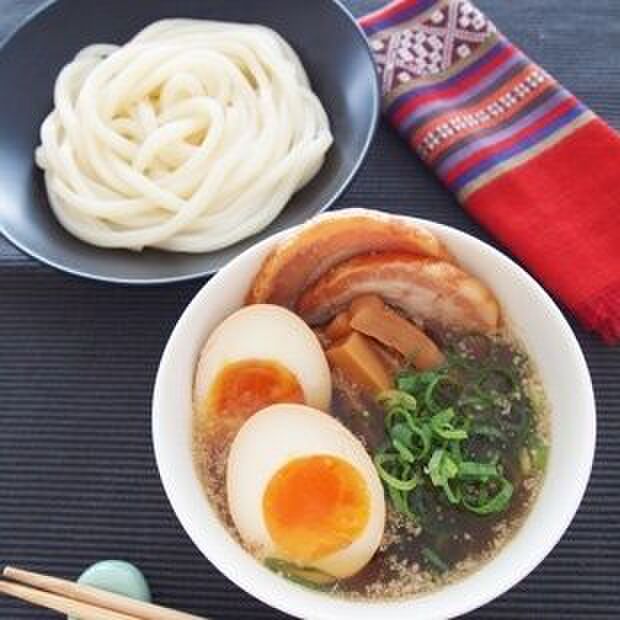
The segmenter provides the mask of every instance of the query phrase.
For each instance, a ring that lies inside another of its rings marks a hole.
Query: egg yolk
[[[301,565],[306,565],[348,546],[362,533],[369,519],[370,505],[369,494],[364,480],[356,468],[342,459],[327,454],[294,459],[279,470],[268,483],[263,499],[263,514],[268,531],[280,552],[285,554],[286,558]]]
[[[268,360],[248,359],[227,364],[220,371],[215,379],[209,400],[209,411],[216,415],[244,420],[264,407],[278,403],[305,403],[303,391],[295,375],[282,365],[277,362]]]

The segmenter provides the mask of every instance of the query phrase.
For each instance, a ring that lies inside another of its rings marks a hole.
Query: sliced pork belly
[[[450,329],[488,333],[497,329],[500,315],[498,305],[492,293],[478,280],[447,261],[404,253],[385,252],[354,257],[336,266],[307,289],[299,299],[296,310],[301,317],[311,325],[324,324],[349,305],[354,298],[366,294],[376,294],[389,304],[400,309],[409,317],[423,326],[428,321]]]
[[[255,278],[253,285],[246,299],[246,303],[273,303],[293,309],[303,290],[334,266],[352,257],[373,252],[405,252],[416,255],[440,258],[451,262],[450,255],[438,239],[426,229],[401,217],[360,209],[350,209],[320,216],[300,228],[298,232],[281,244],[266,260]]]

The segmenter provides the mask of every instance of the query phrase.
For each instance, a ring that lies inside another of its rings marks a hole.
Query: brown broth
[[[388,508],[385,532],[381,546],[370,563],[354,577],[336,582],[328,592],[352,598],[395,598],[420,594],[461,578],[479,567],[497,554],[523,522],[537,496],[544,474],[544,469],[534,469],[526,475],[522,475],[519,457],[515,450],[514,456],[507,454],[503,460],[506,474],[514,484],[515,491],[508,508],[503,513],[481,516],[453,507],[444,501],[431,489],[427,491],[428,516],[423,526],[396,512],[386,498]],[[234,430],[223,431],[195,415],[193,434],[195,465],[207,494],[223,522],[235,538],[239,540],[227,508],[225,480],[226,461]],[[381,407],[338,374],[334,374],[334,394],[331,413],[357,436],[372,455],[386,438]],[[548,418],[541,388],[529,364],[525,364],[520,380],[525,392],[531,396],[531,431],[548,443]],[[486,342],[477,336],[468,342],[473,356],[494,355],[494,363],[512,363],[516,354],[521,359],[526,359],[512,340],[506,338]],[[445,351],[455,344],[455,336],[443,333],[433,335]],[[447,570],[440,570],[425,556],[430,548],[446,566]]]

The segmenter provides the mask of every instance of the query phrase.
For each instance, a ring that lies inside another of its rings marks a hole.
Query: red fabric
[[[502,35],[485,15],[465,0],[398,0],[359,20],[370,41],[377,64],[387,117],[427,165],[434,169],[445,185],[457,193],[465,209],[503,243],[586,327],[598,332],[608,343],[620,343],[620,136]]]
[[[501,176],[471,195],[465,205],[469,212],[496,236],[560,299],[590,328],[598,330],[608,343],[618,343],[620,336],[620,137],[599,119],[594,119],[557,144],[526,163]]]

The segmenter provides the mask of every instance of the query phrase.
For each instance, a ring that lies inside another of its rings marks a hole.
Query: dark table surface
[[[74,577],[95,560],[120,557],[134,562],[145,571],[158,602],[217,619],[281,618],[285,617],[251,598],[218,573],[193,546],[172,513],[159,482],[150,441],[150,396],[159,357],[175,320],[203,282],[158,288],[124,288],[75,279],[40,265],[20,253],[0,238],[0,564],[11,563],[56,575]],[[587,357],[596,390],[599,430],[596,460],[587,495],[575,520],[559,545],[535,572],[506,595],[468,617],[493,619],[520,618],[620,618],[620,349],[607,347],[578,327],[569,317]],[[620,128],[620,0],[479,0],[478,4],[502,30],[616,128]],[[489,240],[386,126],[381,126],[364,168],[339,206],[359,205],[401,211],[440,221]],[[24,15],[41,4],[41,0],[0,0],[0,37],[4,37]],[[0,598],[0,619],[41,619],[54,617],[43,611]],[[351,0],[347,3],[358,16],[382,3],[374,0]],[[1,85],[0,96],[10,96],[10,85]]]

